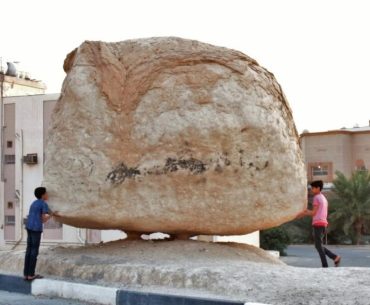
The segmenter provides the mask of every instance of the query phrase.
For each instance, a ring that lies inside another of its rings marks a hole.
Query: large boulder
[[[64,68],[67,74],[54,115],[46,150],[45,182],[50,194],[50,206],[59,216],[59,221],[78,227],[106,229],[120,229],[130,232],[163,232],[175,234],[208,234],[227,235],[242,234],[278,225],[291,219],[306,206],[306,176],[297,134],[289,106],[279,85],[272,74],[260,66],[256,61],[240,52],[180,38],[151,38],[112,43],[86,41],[66,57]]]

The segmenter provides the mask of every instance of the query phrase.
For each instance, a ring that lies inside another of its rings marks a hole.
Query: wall
[[[5,76],[4,78],[3,91],[3,96],[5,97],[12,96],[35,95],[40,94],[44,94],[46,89],[46,85],[41,82],[34,81],[17,78],[18,77]]]
[[[349,177],[354,170],[358,169],[358,164],[363,164],[368,169],[370,169],[370,131],[360,132],[356,131],[346,132],[337,131],[339,132],[318,133],[310,135],[311,134],[303,134],[301,140],[301,145],[306,163],[307,167],[308,180],[310,180],[310,166],[314,164],[332,163],[332,175],[327,182],[331,182],[335,177],[335,171],[340,171]]]
[[[4,218],[8,216],[15,216],[16,198],[14,190],[15,190],[15,164],[4,164],[4,191],[3,195],[4,209]],[[4,106],[4,127],[5,125],[4,134],[4,155],[12,156],[15,155],[15,104],[8,104]],[[4,238],[7,240],[15,240],[15,225],[7,225],[4,219]],[[8,203],[13,204],[13,208],[8,208]],[[11,148],[6,144],[11,141]],[[19,163],[19,160],[14,161]]]
[[[362,160],[365,166],[369,171],[370,167],[370,133],[364,133],[362,134],[356,134],[353,136],[353,140],[352,155],[353,156],[352,163],[356,165],[357,161]]]
[[[122,239],[126,237],[126,234],[123,232],[119,230],[102,230],[101,233],[101,241],[106,242],[113,240],[115,240]]]
[[[260,246],[260,236],[259,231],[255,231],[257,232],[249,233],[251,234],[232,236],[214,236],[214,241],[217,242],[231,242],[244,243],[252,245],[258,247]]]
[[[307,167],[308,180],[311,180],[310,169],[311,165],[322,163],[326,163],[331,164],[331,172],[326,182],[331,182],[335,177],[335,173],[337,170],[342,172],[346,175],[350,174],[353,170],[352,161],[352,134],[325,134],[323,135],[304,136],[302,139],[302,148]]]
[[[243,243],[251,245],[258,247],[260,246],[260,235],[259,231],[257,231],[252,233],[244,235],[224,236],[219,236],[201,235],[196,237],[197,240],[212,242],[230,242]]]

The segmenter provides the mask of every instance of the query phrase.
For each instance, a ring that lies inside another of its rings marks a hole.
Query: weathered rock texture
[[[290,108],[279,85],[272,74],[258,65],[256,61],[239,52],[194,41],[175,38],[153,38],[111,43],[87,41],[67,56],[63,67],[67,74],[55,113],[46,151],[45,184],[51,196],[50,207],[60,215],[59,220],[72,226],[143,232],[163,232],[177,234],[242,234],[278,225],[291,219],[304,208],[306,200],[306,185],[304,165]]]
[[[154,242],[125,240],[106,244],[77,247],[58,247],[51,249],[42,249],[38,258],[36,271],[51,279],[55,278],[67,281],[88,283],[126,289],[135,291],[226,299],[239,301],[239,303],[247,302],[280,305],[296,305],[300,304],[319,305],[369,305],[370,293],[370,268],[346,267],[341,268],[298,268],[285,265],[262,250],[251,246],[240,244],[222,244],[191,241]],[[5,251],[0,251],[0,273],[22,274],[24,263],[24,251]],[[317,257],[316,262],[318,267],[320,263]]]

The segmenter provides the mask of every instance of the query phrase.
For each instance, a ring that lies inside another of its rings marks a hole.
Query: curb
[[[139,292],[123,290],[117,290],[117,296],[116,305],[244,305],[244,302],[240,302],[223,300],[191,297],[172,295],[167,295],[151,293]]]
[[[107,305],[116,305],[116,297],[118,289],[101,286],[97,286],[93,285],[69,282],[55,280],[45,279],[40,279],[32,282],[32,287],[31,291],[32,295],[40,295],[52,297],[56,297],[68,299],[77,299],[83,301],[97,303]]]
[[[11,275],[0,274],[0,290],[17,293],[37,295],[41,295],[49,297],[57,297],[95,303],[106,305],[269,305],[260,303],[247,303],[240,301],[236,301],[216,299],[202,298],[185,296],[150,293],[112,288],[101,286],[47,279],[38,279],[31,282],[24,281],[22,277]]]

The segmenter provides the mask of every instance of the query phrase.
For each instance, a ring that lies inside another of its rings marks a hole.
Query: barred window
[[[5,164],[15,164],[15,155],[5,155],[4,158]]]
[[[5,225],[10,226],[15,226],[15,216],[5,216]]]
[[[313,167],[312,168],[312,176],[327,176],[329,172],[329,167],[327,166],[315,166]]]

